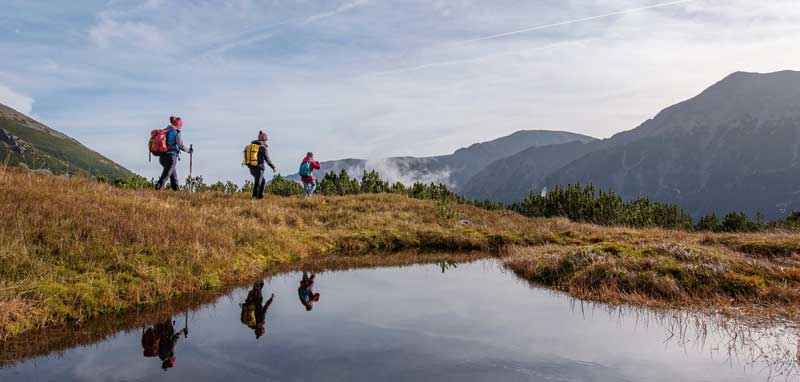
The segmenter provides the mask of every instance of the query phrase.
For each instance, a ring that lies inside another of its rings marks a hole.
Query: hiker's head
[[[256,339],[258,339],[262,336],[263,336],[265,332],[265,328],[262,324],[255,329],[255,333]]]
[[[311,158],[315,157],[314,156],[313,152],[308,152],[307,155],[307,157]]]
[[[183,128],[182,127],[182,119],[179,117],[171,116],[170,119],[170,124],[176,128],[179,129]]]
[[[258,140],[261,141],[266,141],[268,140],[268,136],[265,132],[261,131],[259,131],[258,136]]]
[[[310,304],[305,304],[306,311],[311,311],[313,309],[313,305],[309,303]]]

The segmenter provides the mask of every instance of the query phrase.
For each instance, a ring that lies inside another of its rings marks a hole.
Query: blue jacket
[[[171,126],[169,126],[164,129],[169,131],[166,135],[167,145],[169,149],[166,154],[177,156],[179,155],[180,151],[189,151],[183,146],[179,130],[175,129]]]

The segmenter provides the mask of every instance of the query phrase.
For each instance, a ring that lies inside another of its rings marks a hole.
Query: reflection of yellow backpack
[[[249,166],[258,166],[258,153],[262,145],[255,143],[251,143],[245,147],[244,152],[244,160],[243,164]]]
[[[241,310],[241,315],[240,319],[243,324],[249,327],[256,327],[257,323],[255,314],[256,308],[255,304],[243,304]]]

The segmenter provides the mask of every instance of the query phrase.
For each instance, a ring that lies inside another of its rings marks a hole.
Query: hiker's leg
[[[308,182],[303,182],[303,197],[308,196],[308,192],[309,188],[308,186]]]
[[[162,172],[160,177],[158,181],[155,186],[156,190],[160,190],[164,187],[165,183],[170,176],[172,167],[169,162],[168,157],[172,157],[169,155],[163,155],[159,157],[159,163],[162,167]]]
[[[261,173],[259,186],[258,189],[258,199],[263,199],[263,195],[266,183],[265,174],[265,170],[261,168],[260,173]]]
[[[257,198],[258,194],[258,190],[259,180],[261,176],[260,174],[261,172],[259,168],[255,167],[249,167],[250,172],[254,179],[253,182],[253,187],[252,196],[253,198]]]
[[[177,156],[170,155],[167,157],[171,157],[171,166],[170,183],[172,190],[177,191],[179,190],[179,180],[176,166],[177,164]]]
[[[316,187],[316,183],[317,182],[313,181],[309,183],[309,195],[313,195],[315,193]]]

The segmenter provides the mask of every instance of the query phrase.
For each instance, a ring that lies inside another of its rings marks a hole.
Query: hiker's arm
[[[270,158],[266,147],[262,147],[259,154],[263,155],[263,159],[266,164],[274,171],[275,171],[275,167]]]
[[[320,170],[321,166],[320,162],[316,161],[312,161],[311,164],[312,169],[319,170]]]
[[[179,132],[177,135],[176,133],[176,144],[179,148],[181,151],[189,153],[188,152],[190,151],[183,145],[181,135]]]

